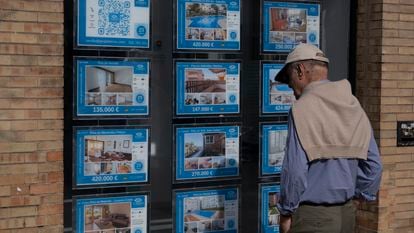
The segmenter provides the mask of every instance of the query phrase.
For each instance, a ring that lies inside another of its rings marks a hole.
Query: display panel
[[[75,128],[76,151],[75,168],[76,185],[80,186],[85,185],[116,184],[136,182],[148,182],[149,129],[145,128],[103,128],[99,129]]]
[[[75,221],[74,221],[76,232],[95,233],[109,232],[118,233],[144,233],[148,232],[148,195],[132,195],[130,196],[98,197],[80,198],[75,200]]]
[[[277,113],[287,113],[290,109],[294,101],[295,101],[295,97],[292,89],[286,84],[281,83],[274,80],[276,75],[282,68],[284,64],[277,64],[263,63],[262,66],[262,113],[266,114]]]
[[[285,153],[286,142],[287,140],[288,126],[283,124],[263,124],[261,130],[262,134],[261,147],[261,175],[271,175],[280,174],[281,169]]]
[[[92,46],[115,47],[149,48],[150,22],[150,0],[78,0],[77,15],[77,46]]]
[[[239,201],[238,188],[218,188],[199,191],[194,190],[190,191],[182,191],[176,192],[175,201],[175,233],[199,232],[222,233],[238,233]]]
[[[176,133],[175,176],[176,180],[197,179],[214,178],[238,176],[239,174],[239,153],[240,149],[239,138],[239,126],[212,126],[208,127],[196,127],[176,128]]]
[[[177,0],[177,49],[210,50],[240,50],[240,0]]]
[[[217,114],[236,114],[240,112],[240,63],[232,62],[176,62],[176,115],[194,115]]]
[[[75,96],[77,105],[77,116],[102,116],[125,115],[140,115],[145,116],[149,114],[149,61],[127,61],[104,59],[106,60],[88,59],[76,59],[77,69],[76,78],[77,84],[77,92]]]
[[[315,4],[286,2],[264,1],[262,11],[263,19],[262,44],[264,52],[287,52],[293,49],[298,43],[309,43],[319,47],[320,23],[320,4]]]
[[[261,216],[260,233],[279,233],[280,214],[276,206],[279,200],[280,194],[280,185],[261,185],[260,190],[260,210]]]

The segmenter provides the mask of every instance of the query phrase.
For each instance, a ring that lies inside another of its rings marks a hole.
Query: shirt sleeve
[[[306,155],[300,143],[296,130],[291,112],[290,111],[288,121],[288,132],[286,146],[285,151],[285,155],[282,166],[281,177],[281,185],[280,198],[277,207],[279,211],[282,215],[291,215],[298,208],[301,196],[305,190],[307,183],[307,179],[306,179],[308,170],[307,159]]]
[[[356,192],[355,197],[361,197],[369,201],[376,200],[376,196],[379,189],[380,185],[382,170],[382,163],[381,165],[379,150],[372,132],[369,146],[367,160],[359,160],[358,167],[357,179],[356,188]]]

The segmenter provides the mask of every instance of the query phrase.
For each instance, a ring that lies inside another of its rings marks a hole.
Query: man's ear
[[[296,67],[297,72],[299,77],[302,77],[303,74],[300,67],[300,65],[299,63]]]

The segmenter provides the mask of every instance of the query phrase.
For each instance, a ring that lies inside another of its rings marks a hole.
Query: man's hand
[[[280,233],[286,233],[290,230],[291,226],[291,222],[292,218],[293,217],[289,216],[280,215],[280,228],[279,226]]]

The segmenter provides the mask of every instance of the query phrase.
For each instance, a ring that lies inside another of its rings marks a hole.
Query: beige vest
[[[371,134],[371,128],[369,120],[355,96],[352,95],[350,83],[346,80],[332,82],[312,82],[307,86],[299,99],[293,105],[292,110],[295,126],[301,143],[308,157],[309,161],[320,159],[345,158],[350,158],[367,159],[367,155]]]

